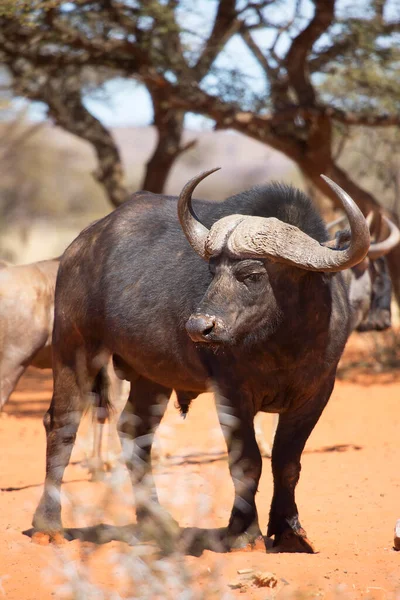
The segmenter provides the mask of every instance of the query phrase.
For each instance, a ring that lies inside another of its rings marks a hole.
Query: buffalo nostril
[[[186,325],[186,329],[193,341],[203,341],[207,340],[210,335],[214,331],[216,323],[216,318],[213,316],[197,315],[193,315],[189,320]]]
[[[209,327],[204,330],[203,331],[203,335],[207,335],[212,332],[212,331],[214,327],[214,325],[213,325]]]
[[[209,335],[213,330],[215,325],[215,322],[214,322],[203,330],[202,334],[205,336]]]

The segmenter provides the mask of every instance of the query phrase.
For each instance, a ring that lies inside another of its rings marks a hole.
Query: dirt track
[[[302,460],[303,470],[297,493],[297,500],[303,525],[319,553],[314,555],[265,553],[261,552],[220,554],[205,550],[201,557],[185,557],[185,563],[194,576],[193,588],[204,592],[204,598],[222,598],[226,592],[232,597],[249,598],[400,598],[400,554],[392,550],[394,524],[400,513],[399,441],[400,421],[400,378],[369,374],[360,376],[356,383],[339,381],[329,404],[308,443]],[[78,564],[87,568],[91,582],[126,596],[121,588],[122,576],[112,559],[128,545],[114,540],[101,546],[76,540],[65,544],[61,550],[33,544],[23,531],[30,528],[32,514],[40,495],[44,474],[45,439],[41,418],[51,398],[51,374],[31,370],[20,383],[6,409],[7,416],[0,419],[0,592],[9,600],[45,600],[56,597],[71,597],[71,587],[60,587],[67,573],[71,581]],[[221,527],[227,523],[232,500],[232,489],[222,435],[219,429],[211,395],[204,395],[195,401],[185,422],[181,420],[172,402],[158,434],[162,458],[157,469],[157,483],[162,501],[182,526]],[[81,463],[85,443],[82,435],[65,476],[65,489],[80,512],[65,511],[64,520],[67,526],[81,527],[88,541],[91,526],[99,522],[116,523],[120,532],[132,520],[130,506],[131,490],[126,478],[116,485],[120,493],[108,497],[104,484],[88,482],[87,472]],[[261,526],[265,531],[271,495],[270,461],[264,458],[264,470],[257,499]],[[269,571],[277,576],[278,586],[273,590],[251,586],[251,574],[237,574],[242,569]],[[101,598],[94,588],[81,588],[75,583],[75,598]],[[243,582],[248,589],[234,590],[228,584]],[[166,588],[157,598],[178,597]],[[214,568],[219,568],[220,579],[215,583]],[[355,347],[356,340],[348,352],[348,358]],[[218,584],[218,590],[214,594],[212,587]],[[299,588],[304,595],[294,595]]]

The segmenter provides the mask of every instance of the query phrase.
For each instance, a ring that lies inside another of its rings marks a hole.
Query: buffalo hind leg
[[[116,425],[129,396],[130,382],[118,378],[114,370],[112,361],[109,361],[106,369],[107,373],[103,370],[102,375],[107,378],[108,394],[108,403],[114,408],[111,413],[102,406],[97,407],[93,416],[93,442],[92,455],[88,462],[88,468],[92,481],[102,480],[104,472],[108,472],[113,470],[117,464],[115,453],[111,453],[111,439],[116,431]],[[104,437],[106,437],[106,447],[105,449],[103,443]],[[101,390],[95,390],[94,391],[101,396]],[[103,384],[100,380],[100,386]],[[104,435],[106,430],[107,436]]]
[[[295,489],[299,479],[301,468],[300,458],[306,442],[318,420],[332,392],[334,379],[330,379],[328,384],[324,388],[316,397],[296,411],[281,414],[275,436],[272,454],[272,468],[274,484],[274,492],[271,507],[267,534],[269,538],[274,535],[274,546],[281,551],[292,552],[304,552],[313,553],[314,549],[300,523],[295,498]]]
[[[164,414],[172,389],[166,388],[143,377],[132,382],[129,398],[118,423],[118,432],[120,436],[124,458],[131,477],[135,497],[137,521],[142,535],[147,538],[156,539],[164,549],[169,551],[179,531],[179,527],[169,514],[161,508],[151,470],[151,451],[154,433]]]
[[[255,498],[262,469],[262,459],[255,435],[254,424],[254,412],[252,412],[251,403],[247,403],[244,398],[238,400],[234,403],[223,396],[217,394],[218,415],[227,446],[229,459],[229,468],[234,484],[235,498],[224,542],[228,549],[240,548],[250,544],[253,548],[257,543],[257,549],[260,544],[265,549],[259,526]]]
[[[50,407],[43,419],[46,432],[47,445],[46,452],[46,474],[43,494],[33,518],[33,528],[56,541],[62,537],[60,489],[65,469],[67,467],[83,412],[87,405],[87,392],[91,391],[94,378],[89,378],[85,368],[84,374],[78,373],[74,366],[63,364],[56,366],[54,374],[54,389]],[[39,536],[36,541],[40,541]]]

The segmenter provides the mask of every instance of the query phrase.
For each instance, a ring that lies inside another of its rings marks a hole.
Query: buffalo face
[[[187,331],[194,342],[213,344],[235,344],[249,336],[253,341],[261,334],[264,338],[276,330],[282,320],[282,309],[289,298],[297,295],[299,277],[308,272],[333,273],[347,269],[361,262],[368,252],[370,241],[368,226],[362,214],[351,198],[336,184],[324,177],[326,182],[340,198],[350,224],[349,246],[339,251],[328,242],[321,243],[297,227],[274,217],[262,217],[239,214],[234,214],[221,218],[208,229],[197,217],[192,206],[192,194],[198,183],[217,169],[213,169],[194,178],[183,188],[178,201],[178,216],[185,236],[197,254],[209,262],[213,279],[201,303],[186,324]]]
[[[225,344],[229,345],[237,343],[255,332],[272,333],[279,322],[280,312],[273,288],[270,275],[264,261],[251,259],[236,260],[225,257],[210,260],[210,269],[213,275],[213,279],[202,301],[186,323],[186,330],[193,341],[197,343],[206,343],[214,345]]]

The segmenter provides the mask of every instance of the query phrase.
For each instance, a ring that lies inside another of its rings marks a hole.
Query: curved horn
[[[390,219],[383,215],[382,217],[389,229],[389,234],[387,238],[381,242],[371,244],[368,254],[368,256],[372,261],[387,254],[400,242],[400,230]]]
[[[202,258],[207,259],[207,255],[205,245],[209,231],[198,219],[192,207],[192,196],[193,192],[199,183],[208,176],[221,168],[219,167],[203,172],[190,180],[184,187],[180,194],[178,201],[178,216],[181,226],[186,237],[193,248]]]
[[[291,264],[306,270],[324,272],[334,272],[344,270],[361,262],[366,255],[370,245],[370,236],[368,226],[363,215],[350,196],[336,184],[326,177],[322,176],[339,197],[349,221],[351,232],[351,237],[349,247],[342,249],[332,249],[309,236],[298,228],[275,218],[251,217],[240,218],[226,241],[227,248],[233,255],[266,258],[270,258],[279,262]],[[207,243],[207,248],[212,238],[220,239],[232,221],[233,215],[222,219],[212,226]],[[208,248],[210,255],[214,248]]]
[[[359,263],[366,255],[370,246],[370,238],[369,225],[358,207],[349,195],[338,185],[325,175],[320,175],[324,180],[337,195],[341,202],[350,226],[351,234],[350,246],[342,252],[347,256],[339,257],[339,261],[333,261],[339,263],[341,267],[333,270],[343,270],[351,267]]]

